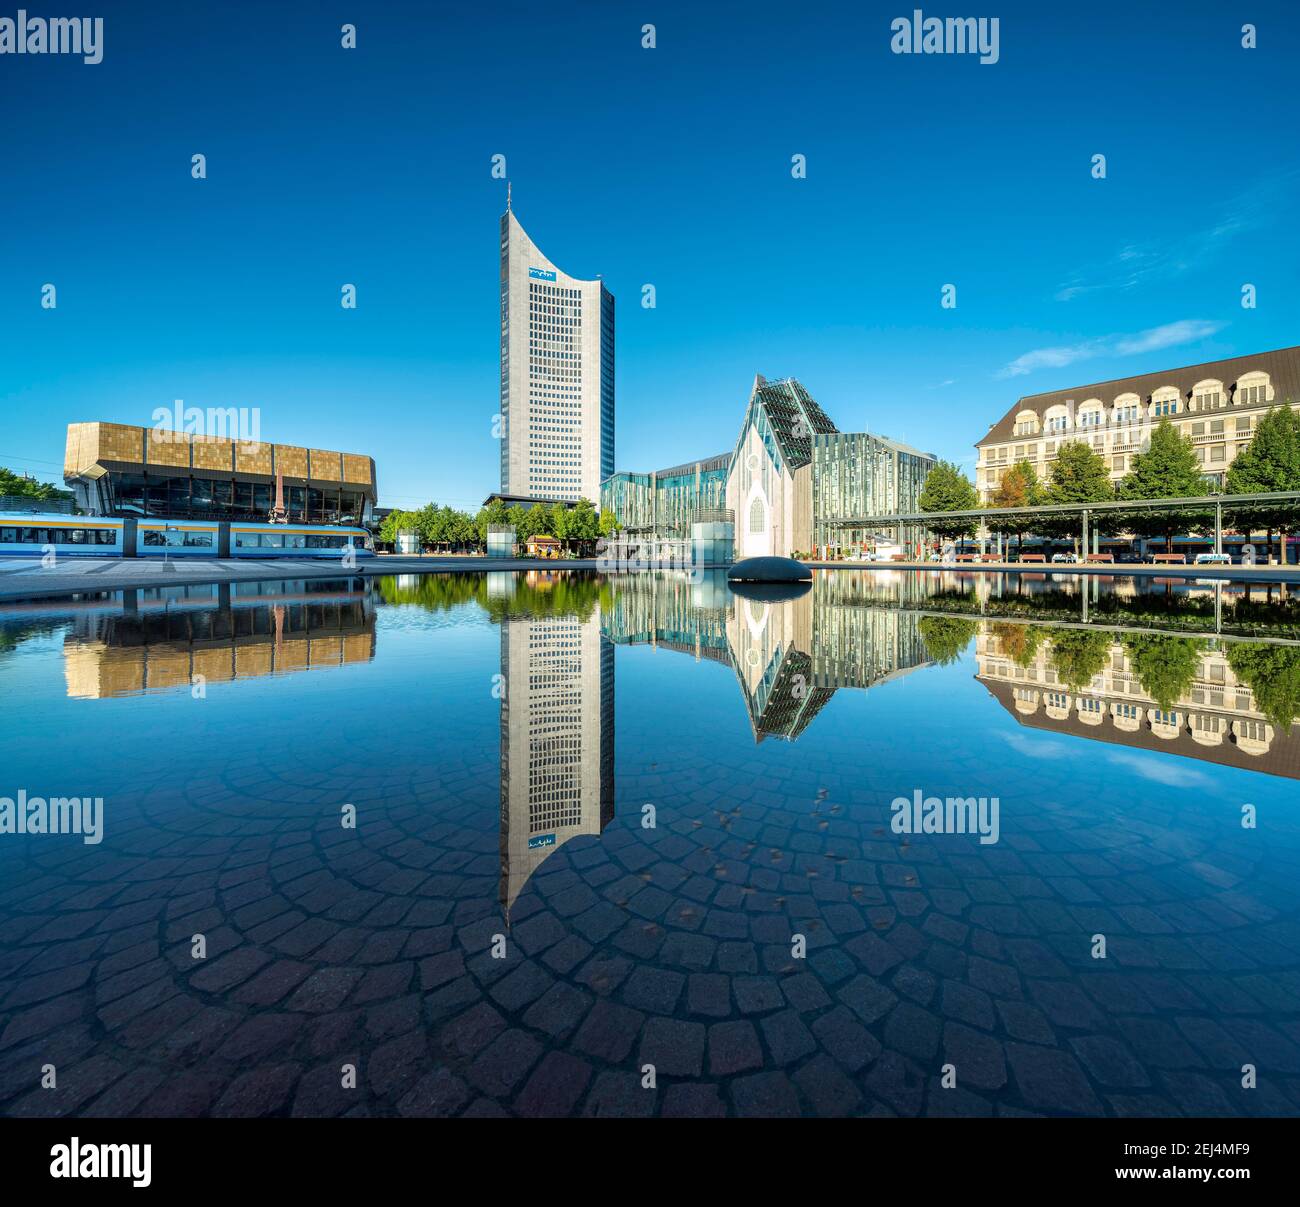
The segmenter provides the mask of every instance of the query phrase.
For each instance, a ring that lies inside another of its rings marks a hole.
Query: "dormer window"
[[[1039,422],[1037,413],[1033,411],[1022,411],[1017,415],[1013,432],[1014,436],[1036,435],[1039,430]]]
[[[1064,433],[1068,431],[1070,426],[1070,417],[1068,408],[1059,404],[1048,409],[1045,416],[1045,431],[1052,433]]]
[[[1203,412],[1221,409],[1227,405],[1227,394],[1221,381],[1210,379],[1196,383],[1193,388],[1191,410],[1198,412]]]
[[[1178,414],[1181,409],[1181,393],[1177,387],[1166,386],[1155,390],[1152,395],[1151,414],[1153,418],[1169,417]]]
[[[1264,405],[1274,400],[1274,393],[1269,375],[1261,371],[1252,371],[1239,378],[1233,400],[1235,405],[1257,406]]]
[[[1104,425],[1105,417],[1104,403],[1097,399],[1090,399],[1081,405],[1076,420],[1077,427],[1081,429],[1099,428]]]

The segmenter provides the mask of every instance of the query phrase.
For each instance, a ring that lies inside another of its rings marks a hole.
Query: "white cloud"
[[[1021,754],[1041,759],[1061,759],[1070,757],[1072,752],[1065,744],[1040,735],[1032,737],[1020,731],[1010,731],[999,734],[1006,743]]]
[[[1144,755],[1130,752],[1110,751],[1108,757],[1110,762],[1124,767],[1139,776],[1167,786],[1181,787],[1210,786],[1211,779],[1199,771],[1165,760],[1171,756]]]
[[[1101,337],[1072,344],[1051,346],[1032,350],[1018,357],[999,370],[995,376],[1002,379],[1025,375],[1043,368],[1061,368],[1079,361],[1105,356],[1127,356],[1159,350],[1204,339],[1223,329],[1227,323],[1207,320],[1181,320],[1135,333]]]
[[[1066,301],[1085,294],[1110,290],[1127,290],[1177,278],[1193,268],[1202,268],[1218,257],[1239,234],[1272,225],[1291,208],[1296,173],[1288,172],[1259,181],[1248,190],[1230,198],[1223,204],[1218,220],[1205,228],[1160,239],[1126,245],[1108,259],[1074,273],[1057,289],[1055,300]]]

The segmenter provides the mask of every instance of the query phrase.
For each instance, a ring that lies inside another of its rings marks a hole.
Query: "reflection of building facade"
[[[68,424],[64,479],[75,495],[77,504],[87,514],[266,521],[274,507],[277,475],[282,478],[288,518],[293,523],[363,523],[370,519],[376,496],[374,460],[364,455],[115,424],[93,422]]]
[[[1282,734],[1259,709],[1250,689],[1237,679],[1222,649],[1201,650],[1195,680],[1185,697],[1169,709],[1162,708],[1144,689],[1121,642],[1111,644],[1107,665],[1081,690],[1062,684],[1052,663],[1048,641],[1043,641],[1023,666],[1007,654],[1001,637],[986,625],[977,637],[977,677],[997,700],[1025,726],[1300,779],[1300,736],[1294,729]]]
[[[745,701],[756,743],[771,735],[791,741],[799,738],[834,694],[834,689],[817,688],[810,651],[813,645],[811,592],[796,599],[774,602],[736,596],[727,629],[732,661]]]
[[[130,601],[124,612],[91,612],[79,615],[64,640],[65,678],[69,697],[95,699],[163,689],[190,688],[199,675],[206,684],[301,671],[316,670],[371,662],[375,653],[375,617],[372,602],[363,587],[351,592],[313,590],[310,582],[248,584],[232,601],[230,587],[214,588],[206,599],[187,587],[184,600],[170,598],[155,610],[150,599]]]
[[[724,571],[713,571],[692,578],[667,573],[612,579],[613,602],[601,617],[606,636],[616,644],[651,644],[733,666],[757,741],[773,735],[793,740],[803,733],[839,687],[865,689],[928,663],[915,614],[852,605],[861,600],[834,575],[815,578],[812,590],[794,599],[767,601],[746,598],[729,590]]]
[[[1119,482],[1132,468],[1133,455],[1148,447],[1151,431],[1166,417],[1192,441],[1210,488],[1222,488],[1229,465],[1248,442],[1268,408],[1285,402],[1300,411],[1300,346],[1023,397],[977,443],[979,462],[977,482],[981,505],[988,502],[1008,468],[1024,459],[1034,464],[1041,480],[1050,472],[1062,443],[1083,440],[1107,461],[1112,482]]]
[[[922,637],[916,614],[894,609],[860,606],[864,583],[858,576],[822,575],[815,580],[812,596],[812,649],[815,684],[819,687],[866,687],[905,674],[931,661]],[[878,578],[896,580],[900,590],[916,590],[916,580],[892,571],[879,571]]]
[[[613,472],[615,420],[614,342],[614,298],[600,280],[581,280],[567,275],[542,254],[508,208],[500,219],[501,363],[500,417],[502,425],[500,459],[501,494],[522,500],[599,500],[601,481]]]
[[[517,897],[532,874],[548,856],[576,835],[599,835],[613,817],[614,689],[613,647],[603,639],[597,614],[585,620],[573,615],[555,614],[501,620],[501,670],[503,690],[500,725],[501,757],[500,899],[507,919]]]
[[[730,662],[726,627],[733,601],[723,570],[696,572],[668,572],[611,578],[612,602],[602,611],[601,626],[607,639],[617,645],[643,644],[660,645],[701,658]]]

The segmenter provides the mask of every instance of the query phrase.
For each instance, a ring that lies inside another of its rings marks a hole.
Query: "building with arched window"
[[[1206,476],[1207,493],[1223,487],[1228,467],[1253,436],[1259,420],[1269,408],[1284,403],[1300,411],[1300,346],[1021,397],[978,443],[979,457],[977,484],[981,503],[988,504],[1007,470],[1018,461],[1030,461],[1042,481],[1049,476],[1062,444],[1082,439],[1107,461],[1112,481],[1119,482],[1132,468],[1132,457],[1148,448],[1151,430],[1166,418],[1191,439]]]
[[[871,541],[874,533],[850,526],[859,517],[919,510],[919,497],[926,475],[936,462],[933,456],[874,433],[842,433],[796,379],[768,382],[760,376],[755,379],[738,443],[732,457],[727,490],[728,506],[737,516],[737,556],[810,554]],[[900,539],[905,542],[918,534],[904,532]]]
[[[846,526],[853,518],[918,510],[921,487],[935,457],[879,435],[841,432],[798,380],[792,378],[770,382],[756,374],[735,447],[730,453],[651,474],[619,472],[602,482],[601,505],[615,515],[631,536],[678,539],[688,536],[691,522],[724,520],[734,524],[735,556],[791,556],[871,540],[874,534]]]

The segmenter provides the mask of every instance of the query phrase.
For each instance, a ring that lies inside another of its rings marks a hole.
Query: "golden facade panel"
[[[239,474],[251,474],[269,476],[274,474],[273,453],[273,444],[258,442],[236,442],[234,448],[235,472]]]
[[[191,464],[191,436],[186,433],[148,429],[146,443],[146,463],[151,466],[163,466],[177,468],[189,468]]]
[[[197,435],[192,437],[193,457],[193,468],[198,469],[231,472],[233,468],[233,446],[231,441],[220,437]]]
[[[374,480],[373,463],[372,459],[368,456],[344,453],[342,457],[343,469],[343,481],[348,484],[367,485],[372,485]]]
[[[309,475],[307,450],[301,447],[278,444],[274,446],[275,472],[286,477],[306,479]]]
[[[342,482],[342,454],[335,451],[312,449],[310,453],[310,478],[334,482]]]

